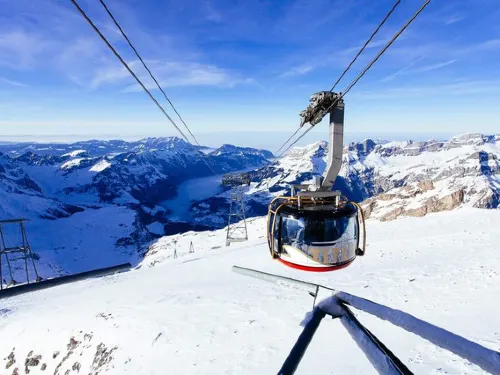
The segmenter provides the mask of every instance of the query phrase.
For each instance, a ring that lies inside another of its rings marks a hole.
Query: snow
[[[85,159],[81,158],[75,158],[77,159],[72,159],[62,164],[60,168],[64,170],[65,169],[69,169],[73,167],[77,166]]]
[[[27,354],[41,355],[40,365],[30,368],[30,374],[55,373],[64,373],[79,364],[82,373],[137,374],[165,374],[165,369],[174,374],[259,374],[276,373],[301,332],[300,322],[311,307],[312,299],[307,293],[231,273],[231,265],[238,265],[327,285],[407,312],[494,350],[500,350],[500,322],[498,315],[500,288],[500,254],[496,251],[500,238],[496,225],[500,219],[500,211],[465,208],[418,218],[404,218],[391,222],[368,221],[368,254],[343,271],[326,274],[311,274],[289,269],[270,259],[265,238],[265,217],[248,221],[249,241],[224,247],[225,231],[190,233],[162,238],[153,246],[139,269],[105,278],[88,280],[1,300],[0,317],[0,368],[5,368],[8,354],[14,352],[16,363],[9,371],[18,366],[22,372]],[[482,370],[466,361],[386,322],[358,311],[357,317],[417,374],[483,374]],[[374,370],[338,321],[326,318],[321,324],[298,370],[297,374],[373,374]],[[189,245],[192,241],[195,252],[189,255]],[[174,239],[178,258],[173,259]],[[42,373],[41,363],[46,363],[47,369]]]
[[[79,155],[80,154],[87,152],[86,150],[80,149],[79,150],[75,150],[68,153],[61,155],[64,156],[75,157]]]
[[[103,159],[90,168],[90,171],[93,172],[101,172],[107,168],[111,166],[111,162],[110,164],[107,160]]]
[[[117,241],[130,235],[134,228],[135,212],[127,207],[108,206],[98,209],[88,209],[82,212],[76,213],[69,217],[50,221],[37,219],[26,224],[26,229],[33,251],[40,255],[40,261],[42,268],[40,272],[43,277],[54,277],[54,271],[50,269],[52,265],[57,265],[58,269],[70,274],[108,266],[135,260],[137,251],[136,246],[126,247],[117,246]]]

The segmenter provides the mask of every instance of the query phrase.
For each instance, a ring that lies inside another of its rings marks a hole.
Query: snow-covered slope
[[[365,140],[359,143],[352,143],[344,148],[343,164],[335,186],[351,199],[362,203],[367,215],[383,220],[391,220],[401,216],[422,216],[428,213],[453,209],[462,205],[484,208],[497,208],[500,203],[500,135],[465,134],[451,138],[447,141],[412,142],[414,141],[394,142]],[[272,164],[252,173],[255,182],[247,192],[249,204],[263,203],[269,201],[271,195],[288,193],[291,185],[307,181],[315,174],[322,174],[326,166],[327,154],[327,145],[324,141],[304,147],[292,149],[286,156]]]
[[[465,134],[452,138],[448,141],[415,142],[411,141],[395,142],[368,139],[362,142],[352,143],[344,148],[343,163],[340,173],[335,183],[335,188],[340,190],[351,200],[362,202],[367,215],[383,220],[392,220],[400,216],[422,216],[428,213],[453,209],[463,204],[483,208],[497,208],[500,202],[500,135]],[[325,142],[318,142],[307,146],[292,148],[286,155],[271,164],[250,172],[252,183],[246,190],[246,209],[249,216],[263,215],[266,211],[268,202],[275,196],[289,194],[291,185],[304,183],[311,180],[314,175],[322,175],[326,167],[329,145]],[[226,189],[215,196],[193,204],[193,219],[199,223],[203,221],[208,222],[215,226],[220,226],[225,224],[229,203],[229,191]]]
[[[175,196],[177,188],[181,183],[190,178],[212,175],[212,171],[207,165],[220,174],[252,167],[258,167],[267,164],[272,155],[269,151],[226,145],[205,155],[199,151],[200,147],[194,146],[178,138],[148,138],[137,142],[109,141],[91,141],[65,145],[36,145],[38,144],[0,146],[5,153],[4,158],[9,158],[11,162],[20,168],[40,186],[40,192],[48,196],[67,202],[76,203],[102,202],[122,204],[139,204],[152,207],[164,200]]]
[[[322,174],[326,166],[327,144],[323,142],[293,149],[284,157],[269,165],[272,155],[267,151],[226,145],[203,154],[199,149],[177,138],[149,138],[136,142],[110,141],[91,141],[68,145],[6,145],[0,147],[6,154],[0,154],[0,218],[27,217],[34,220],[26,227],[35,252],[39,253],[41,266],[47,270],[43,277],[55,276],[55,270],[70,272],[83,270],[79,263],[93,268],[116,263],[129,257],[132,262],[137,262],[137,251],[150,241],[163,235],[195,230],[222,228],[227,224],[230,189],[219,184],[223,173],[244,169],[250,172],[252,185],[245,188],[246,217],[264,216],[272,196],[288,192],[290,185],[310,180],[314,174]],[[344,150],[344,163],[335,185],[351,199],[362,202],[367,216],[383,220],[391,220],[401,216],[422,216],[432,212],[454,209],[463,206],[497,208],[500,201],[500,135],[466,134],[446,141],[412,142],[365,141],[348,145]],[[99,242],[78,241],[72,245],[65,238],[101,238]],[[108,241],[108,232],[119,224],[117,238]],[[221,174],[213,175],[204,162],[204,158]],[[88,251],[89,247],[106,253],[100,256],[98,251]],[[65,261],[64,254],[69,258],[82,261]],[[50,252],[61,248],[56,257]],[[115,221],[114,212],[119,220]]]
[[[264,218],[256,218],[249,223],[250,241],[224,248],[224,231],[191,233],[162,239],[151,248],[140,269],[101,279],[93,279],[11,298],[0,300],[0,367],[5,374],[24,373],[26,366],[31,374],[74,374],[78,373],[141,374],[276,374],[301,331],[299,323],[311,306],[312,298],[306,293],[234,274],[230,267],[235,264],[321,283],[401,309],[495,350],[500,350],[500,322],[498,316],[500,288],[500,257],[497,249],[500,238],[495,226],[500,220],[499,210],[464,209],[428,215],[423,218],[404,218],[391,222],[368,221],[369,244],[367,254],[347,269],[328,274],[299,273],[271,260],[264,239]],[[479,368],[427,342],[375,318],[358,313],[358,317],[417,374],[483,374]],[[338,321],[325,319],[322,323],[299,368],[297,374],[371,374],[376,373]],[[177,240],[177,259],[173,259],[173,239]],[[189,243],[193,241],[194,253],[189,254]]]
[[[341,174],[346,184],[351,186],[351,191],[358,192],[363,198],[374,197],[364,202],[366,213],[382,220],[390,220],[402,215],[421,216],[431,212],[453,209],[463,204],[481,208],[497,208],[500,202],[500,135],[464,134],[443,142],[432,141],[426,142],[393,142],[377,145],[368,145],[364,148],[349,147]]]
[[[0,144],[0,220],[25,217],[31,220],[27,225],[27,233],[34,252],[39,256],[40,273],[42,277],[52,277],[60,273],[72,273],[107,266],[125,261],[137,262],[138,251],[148,241],[165,234],[165,227],[171,233],[184,230],[207,228],[190,223],[172,224],[170,208],[160,206],[165,200],[175,198],[181,185],[190,179],[214,175],[207,163],[219,174],[265,165],[272,156],[268,151],[225,145],[218,149],[203,153],[197,147],[175,138],[149,138],[136,142],[112,141],[90,141],[71,144]],[[15,276],[22,274],[22,264],[16,267]],[[7,272],[7,264],[2,262],[3,271]],[[26,279],[19,276],[18,281]]]
[[[46,196],[43,192],[42,188],[33,180],[19,164],[4,154],[0,153],[0,219],[7,219],[27,217],[38,217],[52,219],[69,216],[75,212],[82,211],[79,207],[72,206]]]

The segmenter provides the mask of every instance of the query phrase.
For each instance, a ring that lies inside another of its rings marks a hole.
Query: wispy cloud
[[[222,21],[222,14],[218,11],[215,8],[213,4],[210,0],[206,0],[203,2],[204,12],[205,10],[206,19],[209,21],[218,23]]]
[[[290,69],[279,75],[280,78],[292,77],[302,75],[304,75],[314,70],[315,68],[314,66],[310,65],[304,65],[300,66],[294,67]]]
[[[429,65],[421,67],[417,69],[415,69],[415,72],[426,72],[436,70],[450,65],[455,63],[458,60],[452,59],[454,60],[449,60],[447,61]]]
[[[30,3],[30,0],[20,0],[13,5],[20,8],[13,12],[17,18],[10,20],[0,10],[0,65],[14,70],[49,71],[62,74],[75,84],[92,89],[97,89],[110,85],[129,85],[133,81],[112,54],[78,14],[70,7],[60,5],[57,1],[42,0],[38,3]],[[203,64],[203,55],[189,50],[185,42],[181,48],[173,36],[162,34],[146,32],[144,26],[140,24],[133,9],[122,3],[116,3],[113,9],[117,18],[125,20],[123,26],[144,57],[153,56],[151,68],[159,80],[166,86],[194,86],[198,85],[228,87],[232,87],[237,84],[251,82],[250,78],[241,78],[214,64]],[[94,9],[87,5],[89,14],[94,13],[94,21],[126,59],[132,56],[122,37],[106,18],[95,16]],[[206,0],[206,15],[215,22],[221,21],[222,17],[210,1]],[[137,75],[150,78],[142,73],[143,69],[141,65],[133,62],[134,69],[138,69]],[[50,11],[50,17],[46,17],[45,10]]]
[[[13,86],[20,87],[28,87],[28,85],[21,82],[15,80],[9,79],[2,77],[0,77],[0,84],[2,83]]]
[[[382,99],[389,99],[418,98],[434,96],[446,97],[448,96],[486,94],[500,93],[500,81],[474,80],[449,84],[403,87],[391,88],[380,91],[361,91],[355,94],[359,97],[365,99],[371,99],[375,98]]]
[[[191,62],[184,62],[152,60],[147,60],[146,63],[153,72],[162,87],[195,86],[211,86],[229,88],[239,84],[255,84],[251,78],[242,78],[216,66]],[[133,80],[130,76],[126,69],[116,64],[106,69],[100,69],[90,82],[90,87],[96,89],[105,85],[126,85],[123,92],[134,92],[140,90],[136,83],[130,84]],[[138,60],[134,60],[129,63],[130,68],[138,73],[139,78],[144,82],[146,87],[150,89],[156,89],[157,87],[146,72]]]
[[[419,57],[419,58],[413,61],[409,64],[393,73],[383,78],[378,82],[382,83],[391,81],[400,76],[409,72],[412,67],[423,59],[423,57]]]
[[[465,16],[458,14],[454,14],[450,16],[443,19],[445,25],[451,25],[465,19]]]
[[[424,59],[423,55],[401,69],[383,78],[378,82],[382,83],[392,81],[396,78],[400,76],[433,71],[439,69],[440,69],[455,63],[458,60],[450,60],[442,62],[431,64],[416,68],[412,69],[414,66]]]
[[[0,33],[0,66],[4,66],[12,69],[19,70],[34,67],[37,63],[37,58],[50,49],[51,43],[46,41],[39,35],[35,33],[31,33],[15,30],[2,33]]]

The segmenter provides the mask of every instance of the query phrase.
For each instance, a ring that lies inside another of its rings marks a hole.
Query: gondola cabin
[[[314,200],[308,197],[278,197],[271,202],[268,215],[268,242],[271,256],[287,266],[305,271],[322,272],[333,271],[346,267],[352,263],[357,255],[364,255],[364,222],[360,208],[357,204],[337,199],[318,199]],[[360,248],[360,242],[363,237],[363,242]]]
[[[316,93],[312,96],[308,108],[301,112],[301,127],[308,123],[313,126],[319,123],[328,112],[330,116],[328,160],[325,170],[324,176],[315,176],[310,184],[292,186],[290,196],[282,196],[271,200],[268,211],[267,234],[270,253],[273,258],[290,267],[306,271],[323,272],[341,269],[351,264],[358,255],[365,255],[366,233],[362,208],[356,203],[347,201],[340,191],[332,190],[342,164],[344,117],[344,102],[341,95],[330,91]]]

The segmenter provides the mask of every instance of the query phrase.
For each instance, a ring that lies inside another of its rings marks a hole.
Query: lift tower
[[[26,281],[29,285],[30,279],[28,269],[28,263],[31,263],[35,276],[35,283],[42,280],[38,273],[35,263],[34,257],[30,246],[28,240],[25,228],[25,223],[27,219],[13,219],[9,220],[0,220],[0,291],[4,286],[4,280],[2,268],[2,258],[5,258],[10,278],[10,282],[6,286],[15,285],[19,282],[15,280],[12,263],[19,261],[24,261],[24,269],[26,277]],[[6,227],[15,230],[16,225],[19,225],[20,236],[16,236],[17,240],[15,241],[9,241],[8,234],[12,234],[10,230],[6,231]]]
[[[243,185],[250,185],[250,176],[246,173],[242,173],[240,174],[224,175],[222,182],[223,186],[229,186],[233,189],[230,192],[230,202],[226,242],[226,246],[228,246],[233,242],[240,242],[248,240],[247,226],[246,223],[244,197],[243,192],[244,194]]]

